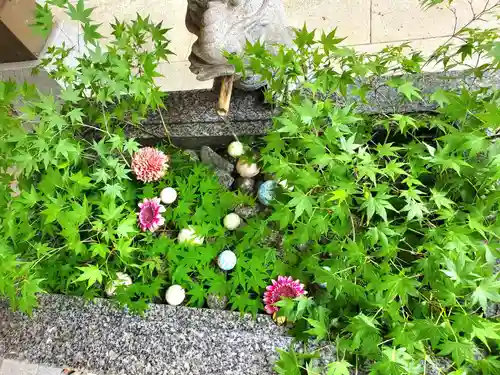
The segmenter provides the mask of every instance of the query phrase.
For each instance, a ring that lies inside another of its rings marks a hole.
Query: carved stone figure
[[[186,25],[189,31],[198,36],[197,40],[193,45],[189,59],[191,63],[190,70],[197,75],[197,80],[207,80],[222,76],[234,74],[234,67],[227,62],[222,53],[224,50],[233,53],[242,53],[247,40],[253,43],[259,40],[268,44],[274,44],[279,43],[290,44],[292,40],[292,32],[286,25],[282,0],[188,0],[188,8],[186,18]],[[263,86],[260,77],[253,76],[239,82],[240,88],[253,89]]]

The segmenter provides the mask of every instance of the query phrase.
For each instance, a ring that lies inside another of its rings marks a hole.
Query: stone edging
[[[160,374],[179,375],[261,375],[272,374],[273,364],[277,357],[276,348],[287,348],[292,340],[282,327],[276,326],[268,316],[258,315],[256,319],[233,312],[162,305],[153,305],[144,317],[135,316],[116,308],[110,301],[98,299],[91,303],[81,298],[57,295],[42,295],[39,299],[40,305],[31,319],[19,313],[12,313],[6,303],[0,304],[0,357],[10,358],[62,367],[67,366],[84,369],[101,374],[126,375],[156,375]]]
[[[152,144],[166,138],[162,118],[169,131],[173,143],[184,148],[199,148],[204,145],[219,146],[227,144],[237,136],[263,136],[272,124],[272,117],[279,112],[264,103],[263,95],[260,91],[250,92],[235,90],[231,104],[230,111],[227,121],[223,121],[217,114],[215,108],[217,101],[217,89],[213,90],[203,90],[171,92],[165,101],[166,109],[161,116],[157,113],[152,113],[141,128],[128,128],[127,133],[131,136],[140,140],[144,143]],[[337,99],[337,105],[356,103],[358,112],[367,114],[427,112],[436,109],[436,104],[423,100],[418,100],[410,103],[401,101],[401,95],[393,88],[383,84],[382,78],[373,81],[371,86],[377,88],[370,90],[367,94],[367,103],[362,103],[358,97],[352,95],[347,102]],[[488,88],[500,86],[500,71],[487,75],[481,79],[476,79],[468,73],[463,71],[424,73],[411,78],[415,86],[420,89],[422,93],[429,94],[440,88],[447,90],[459,91],[464,84],[472,88],[484,87]]]

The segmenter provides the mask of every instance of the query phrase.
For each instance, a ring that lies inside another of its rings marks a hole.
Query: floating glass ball
[[[228,297],[226,296],[221,296],[212,293],[207,295],[207,304],[210,309],[221,310],[225,309],[227,307],[228,301]]]
[[[238,228],[240,226],[241,222],[241,218],[235,213],[231,213],[227,215],[224,218],[223,222],[226,229],[230,230],[234,230]]]
[[[237,161],[236,169],[237,171],[241,177],[251,178],[256,176],[260,171],[260,170],[257,165],[257,164],[254,163],[248,164],[244,161],[241,159]]]
[[[236,158],[242,156],[244,153],[244,146],[241,142],[235,141],[233,142],[231,142],[228,147],[228,154],[231,156]]]
[[[179,305],[184,301],[185,297],[185,290],[179,285],[172,285],[167,289],[165,297],[168,304],[171,305],[175,306]]]
[[[161,201],[165,204],[170,204],[174,202],[177,198],[177,193],[175,189],[171,187],[167,187],[161,191],[160,196]]]
[[[277,185],[275,181],[271,180],[267,181],[266,181],[260,185],[258,192],[258,198],[260,202],[264,205],[269,206],[275,198],[275,190]]]
[[[219,254],[218,259],[217,261],[220,268],[225,271],[229,271],[233,269],[236,265],[237,259],[236,255],[230,250],[226,250]]]
[[[243,193],[249,195],[253,195],[255,192],[255,182],[253,179],[249,178],[241,177],[236,178],[235,187]]]

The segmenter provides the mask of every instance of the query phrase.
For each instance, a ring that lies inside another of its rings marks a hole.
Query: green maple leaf
[[[493,128],[497,128],[499,123],[500,123],[500,108],[494,103],[486,103],[485,102],[484,107],[485,112],[477,114],[477,117],[482,121],[483,121],[486,126],[489,126]]]
[[[91,245],[90,249],[92,253],[92,256],[99,256],[104,259],[106,258],[109,252],[109,251],[108,247],[104,244],[100,243],[95,243]]]
[[[384,174],[385,174],[390,177],[394,182],[396,180],[395,179],[401,175],[408,175],[408,173],[401,168],[406,164],[404,163],[399,163],[394,160],[391,160],[385,167],[383,170]]]
[[[488,343],[488,339],[494,340],[495,342],[499,342],[500,338],[498,331],[500,331],[500,323],[493,322],[485,320],[481,322],[481,327],[475,326],[473,328],[472,335],[480,340],[488,349],[491,353],[490,347]]]
[[[205,299],[206,291],[203,286],[198,283],[193,284],[195,285],[190,286],[189,291],[187,294],[191,296],[191,297],[189,301],[189,305],[193,305],[198,307],[202,307],[204,304]]]
[[[441,148],[432,160],[436,164],[442,166],[443,170],[452,169],[456,171],[458,175],[461,175],[461,166],[466,166],[470,167],[470,165],[464,160],[457,156],[447,155]]]
[[[336,202],[340,205],[342,202],[346,201],[349,196],[349,192],[343,189],[338,189],[331,192],[330,191],[331,197],[327,200],[330,201],[338,201]]]
[[[448,334],[442,326],[429,319],[418,319],[414,321],[414,329],[413,331],[416,335],[418,340],[429,340],[432,346],[436,347],[439,342],[444,338],[448,337]]]
[[[54,199],[50,202],[46,203],[46,209],[42,211],[42,214],[46,216],[45,223],[47,224],[53,222],[57,220],[64,206],[64,202],[62,202],[58,199]]]
[[[314,303],[312,298],[309,298],[304,296],[300,296],[295,299],[297,303],[296,312],[296,316],[294,320],[301,318],[308,309],[309,307],[313,306]]]
[[[500,62],[500,42],[494,42],[493,45],[488,54],[494,58],[497,62]]]
[[[108,155],[109,150],[105,140],[103,137],[97,144],[94,140],[93,143],[92,148],[96,151],[101,158],[105,159]]]
[[[382,350],[383,355],[382,359],[376,362],[372,369],[378,374],[390,375],[411,374],[415,374],[420,373],[419,369],[414,367],[412,357],[406,352],[406,348],[392,348],[384,347]]]
[[[37,304],[37,294],[45,292],[40,286],[40,283],[45,279],[38,278],[34,278],[34,275],[29,275],[28,278],[22,281],[20,286],[20,290],[19,309],[25,312],[31,316],[33,309]]]
[[[66,138],[62,138],[58,143],[55,150],[55,156],[62,155],[64,158],[69,159],[69,155],[71,154],[75,154],[79,152],[79,150],[75,144],[70,140]]]
[[[86,188],[86,187],[90,187],[92,186],[91,179],[90,177],[84,176],[81,170],[76,173],[77,174],[73,174],[70,176],[70,180],[74,182],[80,186]]]
[[[78,123],[82,123],[83,121],[83,112],[81,108],[75,108],[69,112],[68,115],[70,119],[73,124]]]
[[[171,29],[167,28],[163,28],[163,21],[162,21],[150,28],[151,36],[152,40],[157,42],[166,41],[167,41],[167,39],[165,35]]]
[[[399,86],[398,86],[397,90],[398,92],[403,94],[410,102],[413,98],[422,99],[421,95],[419,93],[420,90],[415,87],[414,87],[412,82],[406,82]]]
[[[448,93],[442,89],[438,89],[430,96],[430,100],[436,102],[440,107],[444,107],[446,104],[450,104],[450,101],[448,97]]]
[[[80,102],[81,98],[79,94],[73,87],[69,86],[60,94],[60,98],[65,101],[75,103]]]
[[[37,3],[35,13],[35,23],[30,25],[33,29],[44,37],[48,36],[52,30],[53,24],[53,16],[51,11],[47,4],[42,6]]]
[[[307,375],[321,375],[321,368],[315,366],[312,361],[306,363],[306,367],[305,368]]]
[[[396,152],[401,150],[404,148],[395,146],[394,147],[392,142],[388,143],[382,144],[377,144],[376,149],[377,152],[380,157],[384,157],[397,156]]]
[[[288,352],[277,348],[277,350],[280,356],[280,360],[276,361],[274,369],[278,374],[283,375],[301,375],[300,365],[297,357],[295,352],[291,346]]]
[[[124,142],[124,138],[121,136],[117,134],[113,134],[109,139],[107,142],[111,144],[111,148],[112,150],[116,149],[121,150]]]
[[[39,200],[39,198],[34,186],[32,185],[30,190],[23,190],[20,197],[23,203],[28,207],[32,208]]]
[[[387,221],[387,209],[391,210],[396,211],[396,210],[388,200],[393,196],[380,192],[379,191],[375,197],[371,196],[366,200],[362,203],[361,208],[366,208],[367,212],[368,223],[376,212],[386,223]]]
[[[85,24],[89,22],[90,20],[90,14],[92,13],[93,9],[94,8],[85,8],[84,1],[85,0],[78,0],[77,4],[75,6],[70,3],[67,4],[67,8],[68,10],[67,14],[71,17],[71,19],[75,21],[79,21]]]
[[[117,74],[120,78],[124,78],[129,76],[130,74],[130,67],[129,62],[125,59],[120,59],[119,57],[115,57],[112,61],[113,65],[111,69],[111,71]]]
[[[130,261],[131,256],[133,252],[134,252],[138,249],[132,246],[131,247],[132,241],[131,239],[124,238],[120,238],[114,245],[119,254],[121,259],[125,262]]]
[[[143,72],[148,78],[152,78],[156,77],[161,76],[158,72],[155,71],[158,65],[153,54],[149,53],[150,54],[146,54],[143,58]]]
[[[111,177],[106,171],[105,169],[101,168],[99,169],[98,169],[92,174],[92,178],[98,183],[98,182],[102,182],[106,183]]]
[[[104,187],[104,195],[113,198],[111,199],[115,199],[118,197],[122,199],[123,201],[123,197],[121,193],[124,189],[119,183],[114,183],[116,184],[106,184]]]
[[[500,280],[497,280],[497,276],[493,274],[490,278],[481,280],[480,284],[476,288],[472,294],[472,304],[478,304],[483,308],[483,312],[487,310],[488,301],[500,302]]]
[[[176,265],[175,270],[172,274],[172,280],[177,283],[180,284],[191,281],[191,277],[189,275],[192,271],[192,267],[188,267],[186,264],[179,263],[181,264]]]
[[[88,282],[87,287],[87,289],[91,287],[93,284],[97,282],[97,283],[101,284],[103,279],[104,274],[97,266],[93,265],[88,265],[90,266],[80,267],[75,267],[78,269],[83,273],[74,281],[75,283],[79,282],[86,281]]]
[[[451,210],[453,205],[456,203],[446,197],[446,193],[441,191],[439,191],[433,188],[431,191],[432,194],[431,199],[438,207],[440,210],[443,206],[444,207]]]
[[[115,175],[117,179],[122,180],[130,180],[130,178],[128,175],[128,174],[131,170],[126,168],[126,166],[122,164],[117,164],[117,165],[115,168]]]
[[[350,373],[349,369],[352,365],[347,362],[348,361],[342,360],[340,361],[333,362],[329,364],[328,365],[328,370],[327,375],[349,375]]]
[[[408,302],[408,296],[412,296],[414,297],[418,296],[418,292],[417,288],[421,285],[416,279],[412,278],[402,275],[387,275],[384,279],[382,285],[383,289],[389,291],[389,298],[393,298],[397,296],[400,298],[402,304],[406,305]]]
[[[276,221],[280,223],[280,229],[283,229],[287,227],[291,221],[292,217],[292,211],[285,206],[281,206],[267,219],[271,221]]]
[[[305,212],[312,216],[314,201],[312,197],[300,192],[295,192],[291,195],[295,197],[287,204],[290,207],[295,207],[295,215],[294,222]]]
[[[288,133],[291,135],[296,134],[299,128],[298,125],[289,119],[282,116],[276,118],[276,121],[281,123],[285,126],[280,127],[275,131],[282,133]]]
[[[83,28],[84,35],[83,33],[84,39],[84,41],[88,43],[95,44],[96,44],[96,40],[103,38],[102,37],[102,36],[97,30],[101,24],[97,24],[85,23],[82,28]]]
[[[459,341],[450,341],[448,340],[437,346],[441,350],[439,354],[445,356],[451,354],[453,360],[459,367],[465,360],[472,360],[474,357],[474,344],[469,340],[462,339]]]
[[[424,213],[428,213],[428,211],[424,203],[416,201],[417,200],[411,199],[406,200],[406,205],[400,210],[403,212],[407,211],[407,221],[409,221],[413,219],[413,218],[417,218],[420,222],[423,218]]]
[[[303,29],[295,29],[295,37],[296,35],[294,42],[297,46],[299,48],[303,48],[303,47],[311,45],[314,41],[315,34],[315,30],[309,33],[307,29],[305,22],[302,28]]]
[[[66,121],[62,116],[57,113],[51,113],[51,114],[47,116],[48,124],[49,122],[51,126],[56,126],[60,131],[68,125]]]
[[[311,124],[313,120],[320,115],[317,105],[310,100],[303,100],[300,105],[294,104],[290,104],[292,108],[296,111],[300,118],[303,123],[307,125]]]
[[[336,46],[341,42],[347,38],[336,38],[337,27],[335,27],[332,31],[327,34],[323,31],[321,37],[321,43],[326,52],[335,49]]]
[[[409,128],[414,129],[418,129],[418,125],[416,121],[411,117],[406,115],[394,114],[392,117],[393,120],[398,122],[399,131],[403,134],[407,134],[406,133]]]
[[[137,142],[132,138],[129,138],[124,145],[124,151],[128,152],[131,155],[135,152],[139,150],[140,144]]]
[[[137,222],[135,215],[129,215],[125,220],[120,222],[116,229],[116,232],[119,237],[129,237],[129,234],[132,234],[137,232],[136,225],[136,220]]]
[[[456,283],[454,284],[457,285],[462,282],[462,279],[461,274],[463,271],[464,266],[463,257],[460,257],[457,263],[453,262],[452,260],[448,258],[444,258],[446,266],[446,269],[442,269],[441,272],[442,272],[448,276],[452,280]]]
[[[346,140],[344,137],[340,137],[340,148],[344,151],[351,155],[354,154],[355,150],[361,145],[353,143],[355,142],[356,134],[353,134],[351,137]]]
[[[316,336],[317,341],[320,341],[324,339],[328,336],[328,328],[323,320],[317,320],[309,318],[306,318],[307,322],[313,327],[305,331],[307,333],[312,336]]]

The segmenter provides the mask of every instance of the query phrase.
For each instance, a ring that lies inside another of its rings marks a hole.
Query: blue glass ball
[[[233,269],[235,267],[237,260],[236,255],[230,250],[224,250],[218,257],[218,264],[221,269],[225,271],[229,271]]]
[[[277,184],[276,182],[272,180],[268,180],[268,181],[263,182],[260,186],[258,190],[258,195],[257,195],[260,202],[264,205],[269,206],[274,199],[275,199],[275,191]]]

